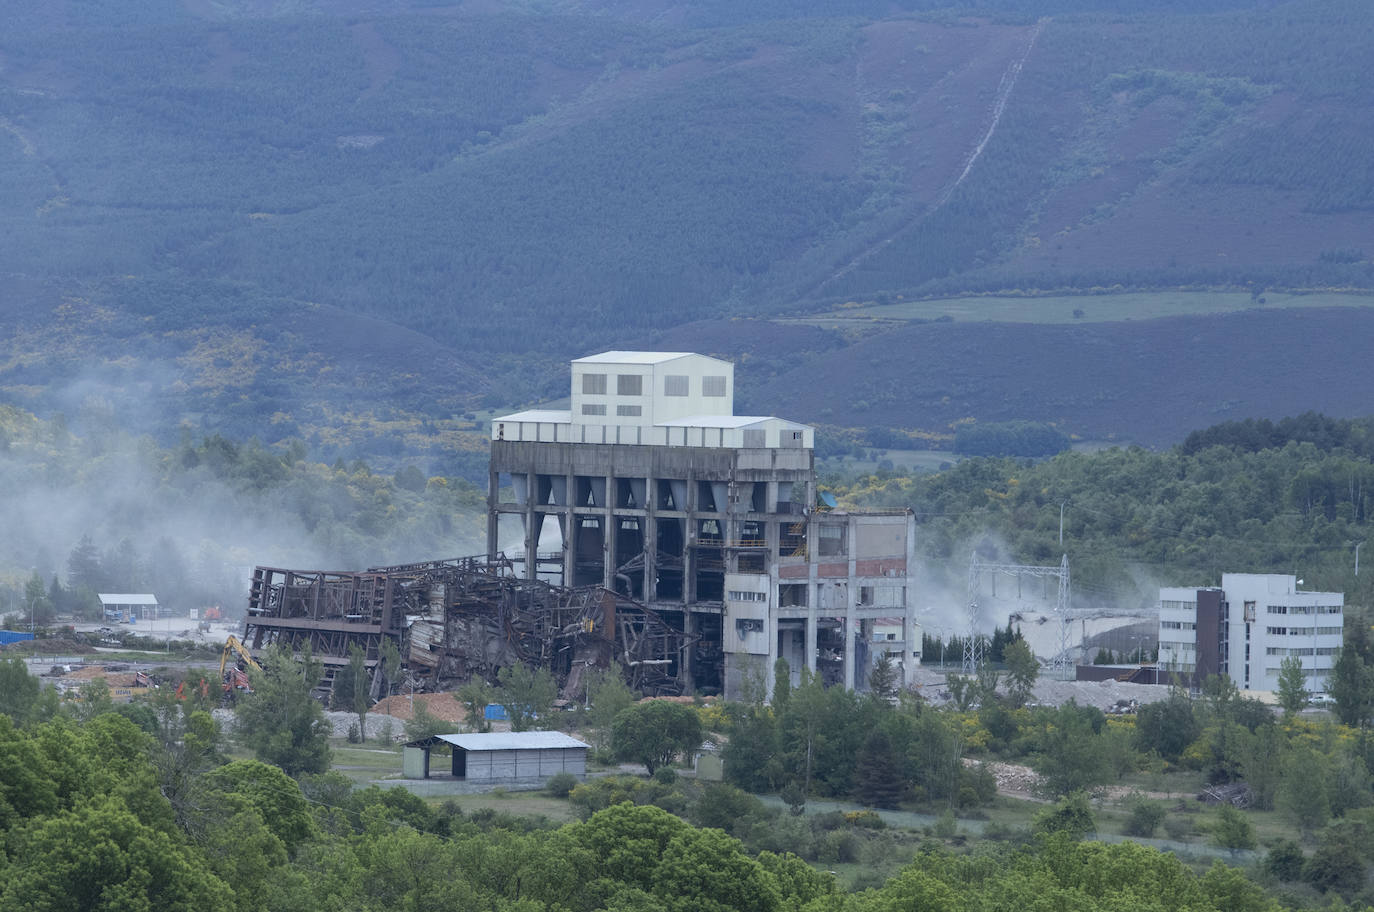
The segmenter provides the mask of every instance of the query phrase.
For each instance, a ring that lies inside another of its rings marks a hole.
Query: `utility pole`
[[[1059,545],[1063,545],[1063,535],[1064,513],[1066,502],[1061,502],[1059,522]]]
[[[1362,541],[1355,544],[1355,559],[1354,572],[1357,577],[1359,574],[1359,548],[1366,542]]]

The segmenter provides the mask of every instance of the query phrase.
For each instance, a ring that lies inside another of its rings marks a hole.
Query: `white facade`
[[[806,425],[770,416],[734,416],[734,364],[695,353],[612,351],[571,361],[570,410],[531,409],[493,419],[490,438],[501,441],[755,449],[813,449],[814,430]]]
[[[1183,588],[1160,588],[1159,593],[1158,663],[1161,668],[1189,675],[1196,670],[1197,616],[1197,589]]]
[[[1343,640],[1343,593],[1299,591],[1294,575],[1226,573],[1220,589],[1221,613],[1214,666],[1243,690],[1277,691],[1281,662],[1289,656],[1300,659],[1310,692],[1326,692],[1330,673]],[[1159,661],[1162,668],[1191,673],[1198,667],[1198,594],[1218,591],[1164,587],[1160,591]]]
[[[694,353],[612,351],[571,361],[571,424],[652,426],[693,416],[733,416],[734,367],[732,363]]]

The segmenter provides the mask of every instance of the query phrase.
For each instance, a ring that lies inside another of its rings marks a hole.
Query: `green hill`
[[[0,282],[10,334],[0,344],[0,395],[32,409],[75,411],[95,387],[136,425],[165,435],[178,424],[274,440],[298,435],[325,453],[393,454],[407,443],[396,429],[560,395],[565,357],[673,336],[704,349],[682,327],[741,317],[796,317],[845,305],[966,293],[1125,289],[1369,289],[1373,287],[1374,155],[1368,144],[1374,72],[1362,64],[1374,10],[1359,2],[1145,4],[1120,0],[997,0],[961,10],[926,2],[752,3],[623,0],[601,3],[272,2],[182,3],[163,0],[53,4],[13,3],[0,44]],[[434,461],[455,447],[427,429],[420,434]],[[975,418],[997,410],[976,398],[967,408]]]

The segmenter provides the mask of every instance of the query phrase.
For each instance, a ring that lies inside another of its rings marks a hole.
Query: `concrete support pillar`
[[[617,569],[616,538],[618,533],[614,510],[614,505],[617,489],[617,482],[615,474],[606,474],[604,503],[597,505],[603,508],[601,512],[603,531],[603,580],[602,585],[606,588],[614,590],[616,586],[615,574]]]
[[[569,587],[574,586],[576,577],[576,518],[574,510],[577,488],[575,474],[569,469],[565,481],[567,496],[562,515],[563,531],[563,576],[562,585]]]
[[[814,675],[816,671],[817,661],[817,607],[814,601],[809,602],[805,625],[805,635],[804,646],[806,667]]]
[[[488,561],[494,561],[499,547],[499,514],[495,511],[499,501],[499,472],[489,467],[487,506],[487,526],[486,530],[487,540],[486,544]]]
[[[652,602],[657,596],[656,588],[657,522],[657,498],[656,494],[657,480],[650,474],[646,479],[646,501],[644,505],[645,512],[643,533],[644,537],[644,566],[643,601],[647,603]]]
[[[536,520],[535,502],[537,498],[537,474],[532,471],[527,473],[527,494],[524,505],[524,520],[525,578],[534,579],[537,575],[537,559],[538,537],[541,524]]]
[[[689,470],[686,481],[686,504],[683,508],[686,512],[682,561],[683,570],[682,593],[684,609],[696,601],[696,585],[694,551],[691,545],[697,539],[699,522],[695,473]]]
[[[689,648],[682,651],[682,655],[679,678],[685,695],[690,695],[694,693],[693,649]],[[689,640],[695,635],[698,624],[696,616],[691,610],[683,611],[683,618],[684,632]]]

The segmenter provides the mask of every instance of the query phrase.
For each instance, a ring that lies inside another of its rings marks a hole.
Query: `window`
[[[623,396],[638,396],[642,395],[642,376],[638,375],[633,375],[619,374],[617,377],[617,394]]]
[[[729,600],[739,602],[761,602],[767,600],[767,594],[760,592],[731,590],[728,594]]]
[[[1287,635],[1289,629],[1285,627],[1271,627],[1273,626],[1265,628],[1268,635]]]
[[[670,397],[685,397],[689,395],[689,382],[690,378],[686,375],[666,375],[664,379],[664,395]]]
[[[582,393],[585,395],[605,395],[607,391],[607,374],[582,374]]]
[[[723,397],[727,395],[727,378],[724,376],[705,376],[702,380],[702,395],[706,397]]]
[[[581,414],[587,415],[603,416],[607,414],[606,404],[583,404],[581,407]]]
[[[618,405],[616,409],[617,416],[624,417],[635,417],[642,415],[642,407],[637,405]]]

